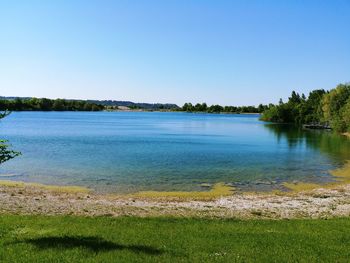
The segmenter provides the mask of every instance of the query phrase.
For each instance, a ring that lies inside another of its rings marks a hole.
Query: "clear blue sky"
[[[0,0],[0,95],[72,98],[129,100],[139,102],[172,102],[181,104],[187,101],[213,104],[238,105],[277,102],[280,97],[285,98],[294,90],[307,93],[312,89],[321,88],[330,89],[338,84],[350,81],[350,0],[298,0],[282,1],[278,0],[242,1],[207,0],[111,1],[100,0],[32,1]]]

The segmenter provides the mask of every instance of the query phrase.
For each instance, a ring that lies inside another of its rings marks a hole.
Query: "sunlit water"
[[[9,140],[15,149],[21,151],[23,155],[0,166],[0,179],[25,181],[61,185],[77,185],[89,187],[99,192],[112,192],[123,193],[144,190],[204,190],[201,184],[222,182],[231,184],[243,190],[268,190],[281,188],[281,183],[299,181],[323,183],[334,180],[328,171],[343,165],[350,156],[350,143],[346,138],[327,132],[309,132],[285,125],[267,124],[258,120],[259,115],[245,115],[133,112],[15,112],[0,122],[0,137]]]

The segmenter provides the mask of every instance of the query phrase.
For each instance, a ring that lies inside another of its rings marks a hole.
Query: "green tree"
[[[277,105],[269,105],[263,112],[261,119],[267,121],[285,123],[294,123],[299,125],[311,123],[324,124],[329,124],[336,131],[342,132],[350,129],[350,84],[341,84],[327,93],[325,90],[315,90],[311,92],[307,98],[303,93],[300,97],[294,90],[289,98],[288,102],[284,103],[281,99]]]
[[[211,113],[218,113],[222,112],[224,108],[222,106],[218,105],[212,105],[208,108],[208,112]]]
[[[64,100],[60,99],[55,99],[57,100],[54,100],[52,108],[53,108],[53,110],[57,111],[61,111],[65,110]]]
[[[20,153],[9,149],[10,147],[6,140],[0,140],[0,164],[1,164],[20,155]]]
[[[182,108],[183,111],[192,112],[194,111],[194,105],[193,107],[192,103],[185,103]]]
[[[10,148],[9,150],[10,146],[9,143],[8,145],[6,140],[0,140],[0,164],[1,164],[9,160],[14,158],[19,155],[20,155],[20,153],[12,150]],[[0,119],[1,119],[8,115],[10,113],[6,111],[2,113],[0,113]]]
[[[306,99],[305,112],[305,116],[303,122],[304,123],[321,123],[323,119],[322,102],[322,100],[325,94],[326,94],[325,90],[321,89],[322,90],[315,90],[310,92],[307,101]]]
[[[343,108],[347,105],[348,100],[350,97],[350,85],[346,85],[340,84],[323,97],[322,104],[323,116],[325,121],[330,123],[333,128],[337,131],[345,131],[348,127],[345,119],[343,114],[344,110]]]
[[[267,105],[259,104],[257,109],[259,114],[260,113],[261,113],[269,107],[265,106]]]
[[[13,104],[13,107],[16,109],[22,110],[25,109],[25,105],[21,99],[20,98],[16,98]]]
[[[53,102],[52,101],[52,100],[44,98],[40,100],[39,103],[40,109],[44,111],[48,111],[52,109]]]
[[[350,132],[350,97],[347,101],[347,102],[343,108],[342,107],[341,116],[344,123],[345,129],[344,128],[344,132],[346,128],[346,131]]]

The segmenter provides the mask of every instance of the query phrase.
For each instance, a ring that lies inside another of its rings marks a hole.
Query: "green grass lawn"
[[[175,262],[346,262],[350,261],[350,219],[314,220],[285,220],[281,221],[263,220],[254,220],[242,221],[238,220],[154,218],[147,218],[125,217],[119,218],[99,217],[95,218],[75,217],[14,216],[2,215],[0,219],[0,262]]]

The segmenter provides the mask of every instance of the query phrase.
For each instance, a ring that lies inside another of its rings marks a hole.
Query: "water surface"
[[[60,185],[77,185],[89,187],[99,192],[114,192],[123,193],[144,190],[175,190],[179,191],[202,190],[201,184],[222,182],[229,183],[243,190],[268,190],[281,188],[281,183],[297,181],[323,183],[335,180],[328,171],[341,166],[350,156],[350,143],[346,138],[327,132],[304,131],[294,127],[260,122],[257,115],[202,114],[146,112],[15,112],[0,122],[0,138],[8,139],[15,149],[23,152],[21,156],[0,166],[0,178]]]

